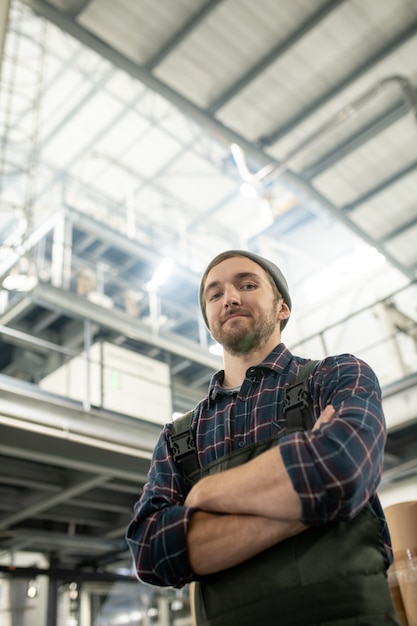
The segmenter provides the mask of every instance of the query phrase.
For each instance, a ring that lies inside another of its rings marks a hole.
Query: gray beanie
[[[200,284],[199,297],[200,306],[205,323],[208,326],[204,303],[204,287],[208,271],[224,260],[238,256],[246,257],[258,264],[271,276],[284,300],[291,312],[292,305],[287,282],[280,269],[271,261],[252,252],[244,250],[230,250],[218,254],[209,264],[204,273]],[[283,329],[288,321],[287,319],[281,321],[281,329]]]

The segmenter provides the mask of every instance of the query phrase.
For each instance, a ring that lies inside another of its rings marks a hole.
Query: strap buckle
[[[287,433],[306,430],[312,429],[315,419],[310,405],[309,398],[308,381],[305,380],[288,387],[287,386],[285,398],[285,412],[287,424]]]
[[[174,462],[178,462],[188,455],[197,451],[195,446],[194,439],[190,430],[188,430],[174,435],[169,436],[169,443],[171,450]]]

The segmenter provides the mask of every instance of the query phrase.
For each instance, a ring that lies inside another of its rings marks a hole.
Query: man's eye
[[[241,289],[245,290],[249,290],[257,288],[256,287],[256,285],[252,283],[246,283],[241,286]]]
[[[220,294],[222,293],[218,292],[213,294],[212,295],[209,299],[211,301],[216,300],[222,295]]]

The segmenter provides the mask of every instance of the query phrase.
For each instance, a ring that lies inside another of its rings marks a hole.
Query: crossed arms
[[[187,543],[189,562],[195,574],[204,575],[217,572],[238,564],[279,542],[308,528],[301,521],[301,505],[299,497],[293,486],[281,456],[279,445],[271,449],[243,465],[202,479],[192,489],[186,498],[185,505],[200,509],[191,517],[187,535]],[[321,414],[315,425],[314,429],[331,420],[334,413],[333,406],[328,406]]]
[[[174,465],[167,442],[167,432],[163,431],[155,449],[148,479],[126,534],[126,538],[133,557],[138,577],[149,584],[180,587],[199,575],[216,572],[240,563],[270,546],[304,530],[308,526],[325,524],[336,519],[350,520],[364,507],[375,493],[380,480],[386,429],[382,409],[380,388],[376,377],[370,367],[352,355],[339,355],[325,360],[315,379],[312,394],[318,406],[334,405],[336,413],[329,407],[323,411],[315,425],[315,432],[298,433],[281,438],[279,445],[241,466],[203,479],[190,491],[186,488],[181,471]]]

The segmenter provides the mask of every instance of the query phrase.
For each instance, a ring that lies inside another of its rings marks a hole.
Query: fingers
[[[312,430],[317,430],[322,425],[331,421],[335,415],[335,411],[333,405],[329,405],[325,407],[325,408],[321,413],[319,417],[315,423]]]

